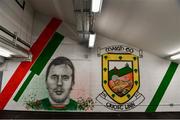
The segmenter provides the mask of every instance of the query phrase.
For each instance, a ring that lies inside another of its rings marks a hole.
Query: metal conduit
[[[31,52],[30,52],[19,45],[14,43],[14,42],[8,39],[1,35],[0,36],[0,43],[1,43],[10,47],[16,50],[18,50],[17,53],[18,54],[21,56],[25,56],[23,57],[16,56],[18,57],[14,56],[12,57],[15,57],[10,59],[16,60],[17,59],[23,61],[31,61],[32,60],[32,56]]]
[[[30,48],[30,45],[26,42],[22,40],[22,39],[18,37],[14,34],[12,33],[8,30],[2,26],[0,24],[0,30],[12,37],[13,39],[17,39],[17,41],[18,41],[27,47]]]
[[[30,48],[30,45],[26,42],[21,39],[22,38],[17,37],[17,35],[12,33],[8,30],[2,26],[0,24],[0,30],[2,31],[14,39],[15,41],[10,40],[7,38],[1,35],[0,36],[0,40],[1,46],[5,47],[6,49],[10,49],[15,50],[12,52],[17,51],[14,53],[18,55],[13,55],[12,58],[7,58],[10,59],[15,60],[26,61],[30,61],[32,60],[32,56],[31,52],[30,52],[21,46],[22,45],[16,44],[16,41],[20,42],[20,43],[29,48]]]

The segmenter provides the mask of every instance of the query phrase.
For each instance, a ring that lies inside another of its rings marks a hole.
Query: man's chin
[[[57,103],[61,103],[66,102],[64,101],[68,98],[67,97],[63,97],[62,95],[57,95],[53,97],[52,96],[52,100]]]

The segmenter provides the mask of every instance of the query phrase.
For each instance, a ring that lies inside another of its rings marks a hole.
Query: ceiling
[[[104,36],[108,38],[122,42],[130,45],[144,50],[152,53],[161,57],[165,57],[175,52],[180,51],[180,0],[103,0],[102,13],[96,17],[95,30],[97,34]],[[52,16],[58,17],[64,20],[68,27],[76,25],[75,16],[73,10],[73,5],[72,0],[29,0],[36,11],[47,15]]]

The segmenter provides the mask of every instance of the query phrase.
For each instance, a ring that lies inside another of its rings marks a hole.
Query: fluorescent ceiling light
[[[180,53],[173,55],[169,58],[172,60],[180,59]]]
[[[95,40],[96,38],[96,34],[94,33],[95,34],[90,34],[89,39],[89,46],[90,48],[94,47]]]
[[[14,54],[12,52],[1,47],[0,48],[0,56],[7,57],[12,57],[10,56]]]
[[[101,11],[102,4],[103,0],[92,0],[92,2],[91,11],[96,13]]]

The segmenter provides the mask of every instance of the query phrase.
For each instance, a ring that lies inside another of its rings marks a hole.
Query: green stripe
[[[167,89],[168,85],[169,85],[176,70],[178,66],[178,64],[173,62],[172,61],[161,83],[154,96],[146,110],[146,112],[155,112],[163,96]]]
[[[62,41],[64,37],[65,36],[60,35],[62,34],[56,33],[55,33],[53,37],[50,42],[49,42],[47,46],[40,55],[33,66],[32,65],[31,72],[32,70],[35,74],[39,75],[40,74],[47,63],[52,56],[55,51],[59,45]]]
[[[18,92],[14,98],[15,101],[17,102],[18,101],[20,97],[23,93],[26,88],[35,74],[32,72],[31,72],[28,77],[23,84]]]
[[[62,34],[56,33],[55,33],[51,40],[50,40],[48,44],[44,49],[36,61],[33,65],[31,69],[31,73],[30,74],[23,84],[21,88],[19,90],[14,98],[15,101],[17,102],[30,82],[35,74],[39,75],[40,74],[47,63],[52,56],[53,54],[56,50],[62,41],[64,37],[65,36],[60,35]]]

